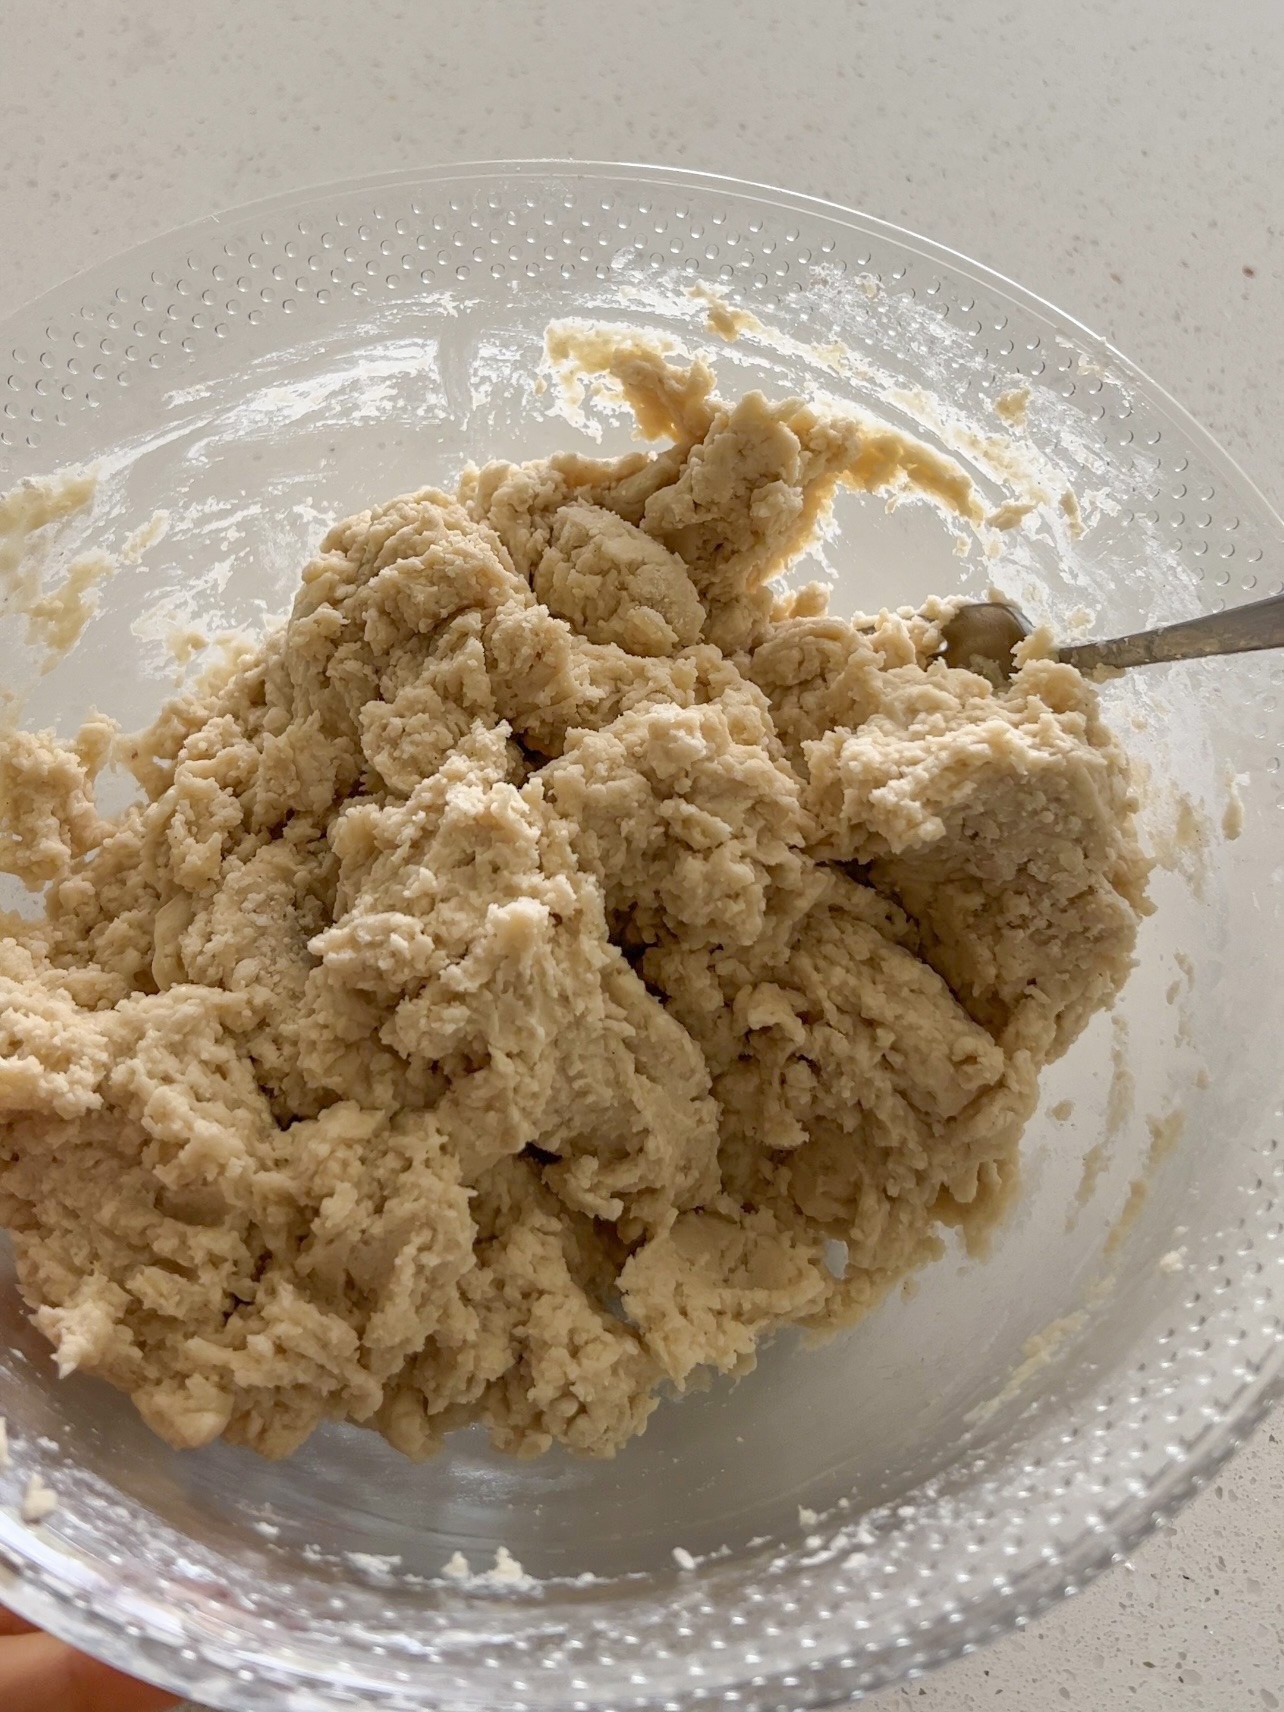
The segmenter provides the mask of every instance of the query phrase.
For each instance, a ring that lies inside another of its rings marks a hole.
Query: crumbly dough
[[[423,489],[338,524],[307,568],[287,626],[128,742],[93,721],[72,745],[16,731],[0,739],[0,863],[44,891],[44,918],[0,922],[0,1217],[12,1233],[22,1288],[61,1368],[105,1375],[174,1446],[226,1437],[280,1457],[328,1418],[368,1423],[413,1457],[475,1420],[506,1450],[612,1453],[643,1427],[662,1387],[745,1368],[777,1327],[849,1324],[941,1248],[944,1225],[981,1237],[1010,1196],[1039,1071],[1117,991],[1128,970],[1146,883],[1127,768],[1082,677],[1048,658],[1028,658],[1007,689],[934,660],[950,603],[849,621],[827,615],[821,589],[786,593],[769,581],[804,548],[838,485],[923,492],[975,522],[983,512],[958,466],[886,428],[794,401],[720,403],[705,365],[671,363],[637,340],[562,333],[558,354],[610,374],[661,449],[605,463],[573,455],[468,471],[455,494]],[[111,819],[95,808],[94,775],[111,758],[132,768],[143,799]]]
[[[48,1519],[59,1507],[59,1500],[55,1491],[47,1485],[38,1473],[32,1473],[29,1477],[20,1507],[21,1519],[29,1525],[36,1525]]]
[[[97,475],[86,471],[64,471],[49,480],[25,481],[0,498],[0,617],[9,626],[17,615],[25,620],[25,641],[41,653],[41,671],[51,670],[74,646],[97,607],[97,586],[120,569],[119,561],[100,551],[79,557],[68,564],[58,586],[50,591],[45,584],[46,561],[60,525],[90,507],[97,490]]]

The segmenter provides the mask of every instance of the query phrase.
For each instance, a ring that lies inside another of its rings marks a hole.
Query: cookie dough
[[[642,1429],[663,1388],[749,1367],[762,1340],[786,1324],[825,1330],[852,1322],[943,1247],[944,1226],[979,1240],[1009,1199],[1039,1072],[1115,994],[1128,971],[1146,883],[1126,762],[1076,671],[1032,653],[1006,689],[934,659],[950,603],[850,620],[829,616],[819,587],[788,593],[772,581],[806,546],[840,482],[893,494],[916,488],[967,520],[984,512],[959,467],[883,427],[795,400],[719,402],[703,362],[678,363],[629,338],[563,334],[556,349],[619,387],[660,449],[605,462],[572,455],[468,470],[454,493],[423,489],[339,523],[307,568],[285,628],[128,741],[98,719],[72,745],[14,730],[0,739],[0,863],[43,891],[43,917],[0,921],[0,1216],[11,1232],[22,1289],[65,1374],[84,1368],[130,1393],[146,1422],[176,1447],[225,1437],[281,1457],[328,1419],[367,1423],[412,1457],[432,1453],[449,1430],[480,1420],[504,1450],[612,1453]],[[141,800],[110,818],[95,806],[94,775],[108,763],[132,768]]]

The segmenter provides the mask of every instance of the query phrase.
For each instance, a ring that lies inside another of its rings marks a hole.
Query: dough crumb
[[[1234,841],[1242,835],[1245,821],[1245,811],[1241,787],[1247,781],[1243,776],[1235,775],[1230,778],[1227,785],[1227,797],[1221,820],[1221,827],[1224,839]]]
[[[704,284],[690,287],[688,295],[704,302],[707,306],[706,327],[709,332],[729,342],[733,341],[748,332],[760,332],[764,329],[761,321],[750,311],[733,307],[723,296]]]
[[[1149,1117],[1147,1123],[1150,1139],[1147,1160],[1148,1169],[1153,1169],[1174,1151],[1185,1131],[1186,1117],[1184,1109],[1176,1107],[1163,1114]]]
[[[1108,1141],[1113,1140],[1122,1132],[1132,1117],[1135,1099],[1135,1080],[1129,1060],[1129,1031],[1126,1019],[1119,1014],[1111,1017],[1112,1039],[1111,1055],[1112,1077],[1107,1096],[1105,1120],[1105,1134]]]
[[[1082,1161],[1081,1176],[1075,1199],[1076,1208],[1081,1208],[1089,1202],[1093,1195],[1100,1177],[1109,1162],[1109,1150],[1105,1143],[1099,1141],[1086,1151]],[[1073,1216],[1069,1222],[1072,1229],[1075,1221]]]
[[[350,1551],[343,1554],[347,1561],[358,1571],[373,1577],[386,1579],[392,1576],[399,1567],[402,1560],[397,1554],[387,1555],[373,1554],[356,1551]]]
[[[97,475],[91,471],[64,470],[42,480],[24,480],[0,498],[0,600],[18,605],[40,592],[40,573],[53,527],[91,506],[97,490]]]
[[[1027,409],[1031,394],[1027,386],[1018,386],[1005,391],[996,397],[993,407],[996,413],[1002,420],[1015,427],[1025,427],[1027,419]]]
[[[1111,1016],[1111,1079],[1107,1093],[1103,1137],[1087,1149],[1083,1156],[1080,1179],[1072,1205],[1067,1209],[1065,1228],[1068,1233],[1075,1228],[1082,1210],[1089,1204],[1111,1160],[1114,1144],[1132,1118],[1135,1101],[1135,1081],[1129,1059],[1129,1032],[1126,1019],[1120,1013]],[[1073,1109],[1073,1101],[1062,1102]]]
[[[71,743],[22,730],[0,734],[0,866],[43,893],[43,919],[0,918],[0,1220],[11,1233],[20,1288],[63,1373],[93,1372],[128,1393],[151,1428],[179,1448],[224,1438],[280,1458],[326,1422],[362,1423],[414,1458],[477,1422],[502,1452],[611,1455],[643,1430],[661,1395],[748,1370],[764,1340],[792,1325],[821,1336],[854,1323],[941,1254],[952,1227],[978,1256],[1018,1191],[1020,1134],[1039,1103],[1039,1074],[1120,991],[1148,901],[1129,765],[1082,676],[1033,649],[1003,686],[938,659],[953,601],[841,618],[815,583],[793,594],[777,579],[813,543],[839,489],[927,501],[964,527],[984,527],[981,498],[957,461],[874,420],[798,399],[718,398],[709,367],[617,330],[559,326],[549,356],[608,387],[651,445],[610,462],[574,454],[469,469],[451,493],[426,486],[336,523],[304,570],[288,622],[264,641],[240,640],[145,731],[125,738],[97,718]],[[139,801],[100,815],[94,781],[109,754],[138,780]],[[522,1573],[505,1555],[488,1576]]]
[[[124,565],[135,565],[141,562],[142,556],[168,533],[171,520],[169,511],[161,509],[154,512],[148,521],[131,533],[121,550],[120,559]]]
[[[28,642],[44,650],[41,672],[46,674],[65,657],[79,640],[98,607],[97,585],[113,576],[120,568],[119,562],[103,553],[92,553],[77,557],[71,562],[57,587],[34,597],[25,606]]]
[[[64,470],[44,480],[25,480],[0,497],[0,611],[24,616],[26,643],[42,652],[41,673],[50,671],[75,644],[96,607],[95,585],[119,569],[118,561],[103,552],[77,556],[66,567],[56,588],[48,588],[45,575],[63,522],[91,508],[99,481],[94,471]]]
[[[1164,1113],[1149,1116],[1146,1121],[1150,1139],[1146,1157],[1141,1174],[1132,1180],[1122,1209],[1106,1236],[1103,1252],[1108,1255],[1116,1251],[1129,1233],[1143,1209],[1154,1173],[1162,1162],[1177,1146],[1185,1129],[1186,1115],[1182,1108],[1174,1107]]]
[[[1130,1182],[1124,1203],[1119,1214],[1107,1233],[1103,1246],[1103,1253],[1110,1256],[1119,1248],[1140,1215],[1148,1194],[1148,1184],[1144,1177],[1139,1176]]]
[[[697,1568],[697,1561],[691,1552],[681,1546],[672,1548],[672,1557],[681,1571],[691,1571]]]
[[[494,1566],[481,1579],[491,1585],[498,1587],[511,1587],[529,1583],[532,1578],[527,1574],[522,1565],[505,1547],[501,1546],[496,1551]]]
[[[166,636],[166,647],[175,664],[181,667],[186,665],[209,645],[209,638],[199,627],[188,625],[179,625],[170,630]]]
[[[800,1526],[806,1528],[813,1527],[819,1519],[818,1513],[813,1509],[803,1506],[798,1507],[798,1519]]]
[[[1086,1309],[1078,1309],[1053,1321],[1022,1344],[1022,1360],[1012,1371],[1003,1387],[994,1396],[972,1410],[965,1417],[969,1425],[980,1425],[987,1421],[1004,1406],[1019,1396],[1029,1383],[1058,1357],[1065,1346],[1079,1336],[1089,1320]]]
[[[1018,526],[1029,515],[1039,509],[1036,501],[1009,501],[998,507],[987,516],[986,521],[990,526],[1001,531],[1008,531]]]
[[[27,1524],[36,1525],[42,1522],[57,1510],[59,1503],[57,1495],[43,1480],[39,1474],[33,1473],[28,1480],[21,1506],[21,1518]]]
[[[1175,1274],[1184,1271],[1187,1250],[1183,1247],[1168,1251],[1156,1262],[1158,1270],[1166,1274]]]
[[[447,1561],[441,1572],[443,1577],[459,1585],[477,1589],[511,1589],[533,1585],[533,1578],[527,1574],[522,1565],[505,1547],[501,1546],[496,1551],[493,1567],[485,1571],[474,1573],[466,1556],[457,1550]]]
[[[1052,1120],[1060,1124],[1068,1121],[1074,1113],[1075,1103],[1072,1099],[1064,1099],[1051,1107],[1049,1114]]]

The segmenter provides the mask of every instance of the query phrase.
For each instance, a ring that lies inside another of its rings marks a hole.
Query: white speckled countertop
[[[1284,9],[1279,0],[1130,0],[911,0],[812,0],[808,7],[755,0],[657,0],[636,8],[574,0],[400,6],[385,0],[132,0],[8,2],[0,5],[0,231],[0,317],[88,263],[218,208],[331,179],[461,158],[555,155],[667,162],[778,183],[857,206],[935,237],[1013,276],[1108,336],[1164,383],[1239,457],[1278,506],[1284,500]],[[874,1702],[948,1712],[1003,1706],[1045,1712],[1061,1706],[1247,1712],[1284,1706],[1284,1453],[1278,1415],[1172,1527],[1083,1594],[1002,1643]]]

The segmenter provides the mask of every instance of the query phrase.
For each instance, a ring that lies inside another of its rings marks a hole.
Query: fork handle
[[[1085,672],[1101,667],[1121,668],[1187,659],[1284,647],[1284,593],[1180,622],[1111,639],[1061,645],[1057,657]]]

